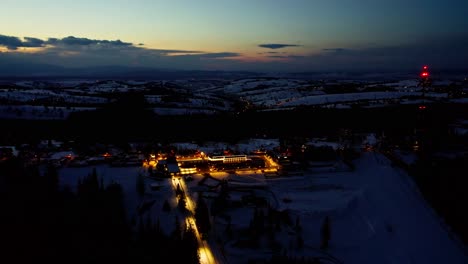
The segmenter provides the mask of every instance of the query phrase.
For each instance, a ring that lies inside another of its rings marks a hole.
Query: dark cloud
[[[45,45],[45,42],[43,40],[36,38],[28,37],[24,37],[25,41],[22,42],[22,46],[25,47],[41,47]]]
[[[281,44],[261,44],[267,49],[257,54],[265,58],[278,58],[276,59],[256,61],[242,59],[242,54],[231,52],[221,52],[213,53],[197,50],[154,49],[118,40],[99,40],[69,36],[65,38],[49,38],[45,40],[29,37],[22,38],[0,35],[0,47],[6,47],[8,51],[0,53],[0,64],[16,63],[20,65],[37,64],[44,64],[57,65],[65,67],[86,67],[111,65],[168,68],[177,69],[202,69],[245,70],[274,71],[322,71],[369,70],[404,70],[413,69],[423,64],[429,64],[433,69],[440,68],[468,68],[468,34],[455,36],[447,36],[436,38],[416,39],[411,43],[396,45],[374,46],[348,48],[344,46],[324,48],[314,53],[295,55],[277,49],[299,45]],[[15,50],[22,47],[45,47],[33,53],[27,53]]]
[[[298,47],[302,45],[288,44],[259,44],[258,47],[266,48],[271,49],[279,49],[289,47]]]
[[[0,46],[5,46],[7,49],[12,50],[16,50],[17,48],[22,46],[22,41],[17,37],[10,36],[0,35]]]
[[[241,56],[242,55],[238,53],[228,52],[222,52],[218,53],[209,53],[199,54],[198,56],[202,58],[229,58]]]
[[[50,38],[46,41],[37,38],[27,37],[24,38],[24,41],[17,37],[11,36],[0,35],[0,46],[4,46],[11,50],[15,50],[21,47],[42,47],[46,45],[46,44],[55,46],[60,45],[71,45],[69,46],[78,45],[85,46],[96,45],[119,46],[132,46],[132,43],[123,42],[120,40],[99,40],[84,38],[79,38],[72,36],[66,37],[61,39],[55,38]]]
[[[48,44],[57,45],[61,44],[66,45],[80,45],[84,46],[93,45],[98,45],[103,44],[115,46],[131,46],[134,44],[126,42],[122,42],[121,40],[100,40],[84,38],[78,38],[73,36],[69,36],[61,39],[51,38],[47,41]]]
[[[306,56],[292,55],[271,55],[266,57],[273,58],[277,58],[292,59],[304,58]]]
[[[261,69],[275,71],[275,70],[288,71],[325,71],[329,72],[338,71],[359,71],[364,72],[387,71],[414,71],[418,72],[421,65],[429,65],[434,71],[450,69],[459,70],[468,70],[468,34],[452,35],[447,34],[443,36],[420,38],[404,44],[386,45],[371,45],[351,48],[343,47],[334,47],[324,48],[317,52],[306,54],[301,56],[261,53],[267,57],[277,58],[277,60],[256,63],[256,68]],[[243,64],[242,66],[252,70],[254,65]]]
[[[162,49],[148,49],[155,53],[157,53],[163,55],[175,55],[180,54],[184,55],[189,54],[198,54],[203,53],[202,51],[188,50],[180,50]]]
[[[71,36],[61,39],[58,43],[54,43],[56,44],[75,45],[88,45],[95,44],[99,43],[99,41],[86,38],[78,38]]]
[[[53,38],[48,38],[47,43],[48,44],[52,45],[56,45],[59,44],[60,40],[61,39]]]
[[[196,50],[158,49],[146,48],[139,44],[134,44],[117,40],[100,40],[70,36],[63,38],[49,38],[45,40],[27,37],[23,40],[19,38],[2,36],[0,39],[0,46],[7,46],[11,51],[3,53],[0,59],[0,63],[23,65],[42,64],[58,65],[64,67],[71,67],[116,66],[128,66],[149,67],[183,69],[204,69],[212,67],[224,60],[230,60],[235,57],[241,56],[241,54],[232,52],[221,52],[213,53]],[[19,47],[41,47],[45,48],[32,53],[25,53],[14,50]]]
[[[335,52],[335,53],[348,51],[348,49],[342,48],[325,48],[327,49],[322,49],[323,51],[330,52]]]
[[[111,41],[105,40],[103,41],[98,41],[97,45],[98,44],[102,44],[102,43],[106,44],[110,44],[116,46],[129,46],[133,45],[132,43],[124,42],[120,41],[122,40],[117,40]]]

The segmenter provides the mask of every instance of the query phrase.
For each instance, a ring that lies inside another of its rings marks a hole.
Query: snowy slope
[[[324,256],[332,256],[345,264],[404,263],[416,264],[441,263],[459,264],[468,263],[468,257],[466,249],[462,244],[430,207],[420,194],[418,188],[407,173],[398,167],[394,167],[386,157],[378,152],[363,152],[354,162],[356,170],[310,170],[299,176],[265,178],[262,173],[256,172],[252,174],[238,173],[234,175],[224,172],[210,174],[217,179],[234,179],[238,182],[250,182],[261,183],[268,188],[254,190],[259,195],[264,195],[277,210],[290,212],[292,219],[300,218],[303,230],[299,232],[283,227],[283,231],[275,234],[276,239],[290,255],[311,257]],[[169,233],[174,227],[174,210],[170,213],[161,212],[164,199],[169,199],[172,207],[176,207],[170,179],[161,181],[162,189],[158,191],[147,190],[147,194],[143,198],[137,195],[135,186],[137,175],[146,173],[143,167],[126,167],[122,168],[99,165],[97,169],[99,177],[104,177],[104,183],[117,182],[122,183],[125,194],[125,201],[129,218],[135,217],[139,206],[146,201],[156,201],[149,211],[155,218],[159,218],[162,224]],[[217,233],[209,240],[217,255],[221,246],[228,264],[245,263],[251,258],[270,258],[272,253],[271,248],[245,249],[234,246],[236,240],[230,240],[224,236],[222,231],[226,229],[226,221],[220,217],[215,220]],[[258,149],[270,150],[278,145],[278,139],[253,138],[232,146],[222,142],[199,146],[194,143],[173,143],[179,150],[192,148],[210,152],[226,148],[239,149],[247,152]],[[235,234],[242,234],[248,227],[253,215],[253,208],[249,206],[230,209],[225,213],[232,218],[232,229]],[[74,168],[69,167],[60,169],[61,183],[75,189],[79,178],[91,173],[92,167]],[[329,250],[324,251],[319,249],[320,241],[320,226],[326,215],[331,219],[331,237]],[[200,187],[197,182],[204,177],[200,174],[195,174],[193,182],[187,182],[189,192],[195,198]],[[298,233],[304,238],[304,247],[298,250],[295,245]],[[231,199],[239,199],[243,192],[232,192]],[[147,187],[154,181],[146,178]]]

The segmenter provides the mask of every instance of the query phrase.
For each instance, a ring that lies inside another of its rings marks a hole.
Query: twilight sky
[[[468,12],[468,0],[200,0],[0,0],[1,11],[0,22],[0,65],[50,64],[68,67],[101,66],[111,65],[184,69],[215,70],[292,71],[377,70],[419,69],[422,64],[429,64],[433,68],[468,68],[468,20],[465,16]]]

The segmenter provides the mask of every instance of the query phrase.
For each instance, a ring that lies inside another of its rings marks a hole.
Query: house
[[[167,159],[163,160],[158,160],[157,164],[156,165],[156,170],[160,172],[163,172],[165,175],[170,176],[180,175],[181,171],[179,166],[177,162],[171,162],[171,160],[168,161]]]

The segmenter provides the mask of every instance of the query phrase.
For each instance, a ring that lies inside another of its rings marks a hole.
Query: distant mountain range
[[[231,79],[255,77],[265,77],[307,79],[352,79],[356,80],[381,79],[399,79],[418,78],[419,72],[415,71],[349,71],[321,72],[317,71],[288,73],[274,72],[267,73],[263,72],[243,71],[220,71],[198,70],[189,70],[167,69],[144,67],[116,66],[101,66],[77,68],[68,68],[55,65],[27,63],[23,64],[0,63],[0,78],[5,80],[9,79],[13,80],[18,79],[54,79],[58,78],[62,79],[71,78],[108,79],[117,79],[122,80],[135,79],[156,80],[195,79],[205,79],[214,78]],[[468,77],[468,70],[448,69],[438,70],[433,72],[433,76],[437,75],[441,78],[464,78]]]
[[[262,73],[243,71],[216,71],[194,70],[159,69],[160,68],[138,67],[116,66],[103,66],[76,68],[69,68],[47,64],[0,64],[0,78],[5,79],[51,79],[58,78],[62,79],[71,78],[88,78],[92,79],[99,78],[128,80],[129,79],[152,79],[156,80],[165,79],[165,80],[172,79],[211,78],[242,78],[248,76],[258,76]]]

